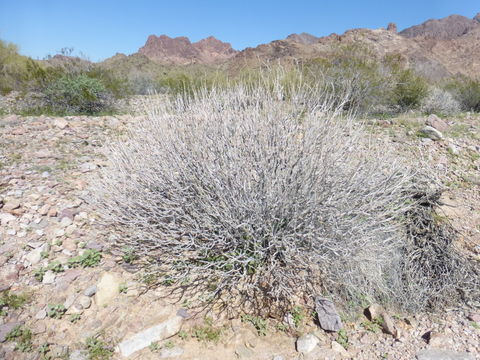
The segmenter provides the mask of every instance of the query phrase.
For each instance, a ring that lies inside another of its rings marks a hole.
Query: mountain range
[[[390,23],[387,28],[373,29],[351,29],[341,35],[333,34],[323,37],[317,37],[308,33],[292,34],[283,39],[238,51],[232,48],[230,44],[219,40],[212,36],[197,42],[192,42],[186,37],[175,37],[150,35],[145,44],[134,54],[127,56],[120,53],[104,61],[106,64],[115,65],[122,61],[149,62],[165,65],[221,65],[232,69],[272,61],[286,61],[327,57],[338,45],[363,44],[372,50],[373,54],[380,57],[389,54],[398,54],[414,69],[425,76],[434,80],[457,74],[472,76],[480,74],[480,13],[473,18],[457,15],[453,15],[440,19],[433,19],[397,32],[396,24]]]

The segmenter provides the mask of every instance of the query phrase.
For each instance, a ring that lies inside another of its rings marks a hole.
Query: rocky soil
[[[404,314],[384,311],[375,305],[369,310],[381,314],[384,321],[369,320],[363,313],[353,317],[342,316],[344,328],[339,332],[328,332],[321,329],[306,312],[298,309],[282,322],[252,317],[229,319],[224,315],[208,314],[194,315],[186,299],[176,303],[167,299],[168,287],[149,289],[149,279],[141,276],[134,254],[109,248],[109,231],[100,226],[95,211],[87,205],[91,175],[106,163],[98,151],[111,137],[123,134],[126,126],[139,118],[128,115],[113,117],[24,117],[9,115],[0,120],[0,358],[5,359],[184,359],[399,359],[480,359],[480,304],[459,305],[437,314]],[[430,118],[426,129],[425,117],[408,114],[396,119],[369,121],[369,128],[374,136],[394,147],[400,153],[416,158],[421,157],[435,167],[448,190],[443,197],[442,211],[460,233],[459,247],[475,260],[480,261],[480,116],[467,114],[451,119]]]

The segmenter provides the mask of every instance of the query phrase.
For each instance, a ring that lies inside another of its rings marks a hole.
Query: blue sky
[[[388,22],[396,22],[399,30],[432,18],[440,18],[454,13],[472,17],[480,10],[480,0],[403,0],[399,1],[379,0],[344,0],[310,1],[305,0],[283,1],[242,0],[238,1],[192,1],[172,0],[168,1],[138,0],[134,1],[118,0],[0,0],[0,39],[16,43],[20,48],[21,53],[40,59],[49,54],[54,54],[63,47],[73,47],[76,53],[82,52],[95,61],[107,58],[118,52],[129,54],[136,52],[145,42],[149,34],[189,37],[193,41],[212,35],[224,41],[230,42],[236,50],[283,38],[292,33],[307,32],[317,36],[323,36],[332,33],[342,33],[347,29],[359,27],[373,28],[386,27]]]

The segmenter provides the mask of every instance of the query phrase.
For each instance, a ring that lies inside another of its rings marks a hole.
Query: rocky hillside
[[[221,41],[212,36],[193,43],[186,37],[181,37],[171,38],[165,35],[158,36],[150,35],[145,45],[139,49],[139,53],[144,55],[153,60],[159,63],[181,65],[194,63],[207,64],[212,64],[224,61],[235,55],[238,52],[232,48],[230,44]]]
[[[395,24],[389,24],[388,29],[351,29],[340,35],[334,34],[319,38],[309,34],[293,34],[282,40],[278,40],[252,48],[246,48],[229,61],[235,67],[252,65],[261,61],[283,61],[326,57],[341,46],[357,44],[363,44],[372,50],[379,57],[389,54],[400,54],[410,66],[425,76],[433,80],[437,80],[460,73],[469,76],[477,76],[480,72],[480,13],[473,20],[456,14],[440,20],[430,20],[420,25],[409,28],[397,33]]]
[[[445,18],[439,19],[431,19],[419,25],[410,27],[400,32],[400,35],[409,38],[423,37],[438,40],[451,40],[462,36],[473,30],[480,28],[480,12],[476,17],[472,19],[459,15],[451,15]]]

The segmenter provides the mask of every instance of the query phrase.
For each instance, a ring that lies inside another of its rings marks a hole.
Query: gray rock
[[[83,308],[84,309],[88,309],[91,305],[91,301],[90,297],[86,296],[80,296],[79,300],[78,298],[78,302]]]
[[[328,331],[339,331],[343,326],[341,319],[335,308],[333,302],[327,299],[318,297],[315,300],[315,308],[321,328]]]
[[[255,354],[255,352],[251,349],[245,346],[241,346],[235,350],[235,353],[238,359],[247,359],[253,357]]]
[[[0,223],[1,225],[5,225],[12,221],[16,219],[16,217],[9,213],[1,213],[0,216]]]
[[[34,265],[40,262],[41,258],[41,254],[43,250],[43,247],[39,247],[31,251],[25,256],[28,262],[32,265]]]
[[[159,357],[162,358],[171,358],[178,357],[182,355],[184,351],[183,348],[179,347],[174,347],[170,349],[164,348],[160,350]]]
[[[91,297],[91,296],[95,295],[97,291],[97,286],[95,285],[93,285],[91,286],[84,291],[84,295],[87,296]]]
[[[284,357],[280,355],[277,355],[273,356],[272,360],[284,360]]]
[[[425,126],[421,131],[421,133],[425,135],[428,138],[434,140],[439,140],[443,139],[443,135],[441,132],[434,128],[430,126]]]
[[[72,352],[71,351],[69,358],[69,360],[88,360],[88,352],[85,350],[76,350]]]
[[[137,351],[149,346],[153,342],[157,342],[177,334],[181,327],[183,318],[179,316],[174,316],[159,324],[144,330],[121,342],[118,347],[123,356],[127,357]]]
[[[416,355],[416,359],[419,360],[474,360],[473,355],[466,353],[461,353],[449,350],[429,349],[419,351]]]
[[[8,323],[1,325],[0,326],[0,343],[5,342],[7,336],[14,328],[23,324],[22,322],[11,322],[13,323]]]
[[[301,353],[306,354],[312,351],[318,345],[319,341],[319,339],[314,335],[310,333],[306,333],[308,334],[303,335],[297,339],[296,343],[296,347],[297,351]]]
[[[35,319],[40,320],[42,320],[46,318],[47,314],[46,310],[45,309],[44,307],[43,309],[42,309],[36,313],[35,318]]]
[[[62,358],[66,357],[69,353],[69,347],[64,345],[55,345],[50,348],[50,352],[54,359],[55,358]]]
[[[56,274],[50,270],[48,270],[45,274],[42,281],[43,284],[53,284],[55,280],[56,276]]]

